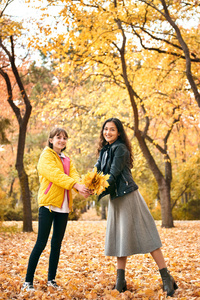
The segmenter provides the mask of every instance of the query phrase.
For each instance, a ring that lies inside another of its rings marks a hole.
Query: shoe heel
[[[125,284],[122,290],[122,292],[125,292],[127,289],[126,281],[125,280]]]
[[[178,284],[177,286],[176,282],[174,282],[174,290],[178,289]]]

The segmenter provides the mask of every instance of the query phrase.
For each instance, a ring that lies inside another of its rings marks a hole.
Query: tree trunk
[[[102,200],[101,205],[101,218],[102,220],[106,220],[106,206],[104,202]]]
[[[87,206],[85,205],[81,210],[81,214],[85,213],[86,211],[87,213]]]
[[[102,198],[101,203],[101,218],[102,220],[106,220],[107,218],[106,213],[106,209],[108,205],[109,197],[107,194],[106,196]]]
[[[169,228],[174,227],[173,220],[171,204],[170,189],[169,183],[168,185],[164,179],[163,179],[159,185],[159,194],[161,205],[162,224],[162,227]]]
[[[136,103],[135,98],[139,98],[136,93],[133,89],[129,81],[125,56],[126,36],[120,21],[118,18],[116,21],[118,26],[122,33],[122,47],[117,49],[120,53],[121,63],[124,82],[128,92],[134,116],[134,132],[139,144],[141,150],[155,178],[158,184],[161,203],[162,227],[169,228],[175,226],[173,225],[172,210],[170,200],[170,191],[172,176],[171,162],[167,152],[167,141],[169,137],[170,131],[169,131],[164,140],[165,148],[159,147],[159,151],[166,156],[165,163],[165,176],[163,175],[150,151],[146,142],[148,128],[150,123],[148,117],[146,117],[146,124],[145,128],[142,132],[139,128],[139,117],[138,108]],[[142,107],[144,111],[144,106],[142,106]]]
[[[23,231],[25,232],[29,232],[33,231],[32,224],[31,200],[28,178],[28,177],[25,171],[24,166],[23,160],[24,156],[25,143],[26,137],[27,125],[23,123],[21,119],[19,130],[18,145],[17,154],[16,165],[15,165],[17,170],[20,183],[21,191],[21,195],[23,206]]]
[[[17,119],[19,126],[18,148],[17,151],[16,166],[15,164],[17,170],[20,183],[21,191],[21,195],[23,206],[23,231],[28,232],[33,231],[32,226],[32,221],[31,202],[30,191],[28,181],[28,177],[25,171],[23,162],[24,156],[25,145],[26,135],[28,123],[31,113],[32,107],[22,82],[17,68],[15,64],[14,43],[13,37],[11,35],[10,39],[11,45],[11,54],[8,50],[3,44],[0,38],[0,45],[7,55],[9,59],[11,65],[12,71],[14,75],[22,97],[25,106],[25,110],[22,115],[19,107],[15,103],[13,100],[13,96],[11,82],[9,77],[7,73],[0,67],[0,73],[5,80],[7,88],[8,96],[8,102],[12,109]]]
[[[150,152],[149,148],[148,148],[144,138],[141,136],[141,132],[137,130],[136,135],[136,137],[138,141],[139,145],[146,160],[157,182],[159,190],[159,196],[161,204],[162,228],[163,227],[169,228],[174,227],[172,214],[171,199],[170,193],[171,187],[171,166],[170,162],[166,162],[165,165],[165,178],[163,175],[156,164],[156,163]]]
[[[30,195],[28,177],[25,171],[23,166],[19,165],[18,167],[16,166],[20,183],[21,190],[21,194],[23,206],[23,231],[25,232],[29,232],[33,231],[32,224],[31,202]]]

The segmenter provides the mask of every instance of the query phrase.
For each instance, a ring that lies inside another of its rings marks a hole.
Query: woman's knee
[[[52,237],[51,244],[51,248],[56,248],[60,249],[61,248],[62,240],[63,239],[53,238]]]
[[[41,252],[45,249],[47,242],[48,241],[44,241],[38,240],[35,245],[34,249],[36,250],[34,251]]]

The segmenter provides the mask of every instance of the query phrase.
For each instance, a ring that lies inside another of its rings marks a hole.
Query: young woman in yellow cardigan
[[[60,253],[61,245],[67,225],[68,215],[73,203],[71,190],[74,189],[86,198],[89,196],[89,192],[85,185],[79,183],[80,181],[79,175],[73,163],[63,152],[66,148],[66,144],[68,136],[66,131],[62,128],[53,128],[49,135],[48,144],[41,154],[37,167],[39,176],[40,186],[38,194],[39,211],[38,230],[37,240],[30,256],[25,281],[21,290],[28,291],[34,290],[33,283],[35,270],[42,252],[46,246],[52,225],[53,223],[53,232],[51,240],[51,248],[49,260],[48,278],[47,285],[57,288],[58,286],[55,280]]]

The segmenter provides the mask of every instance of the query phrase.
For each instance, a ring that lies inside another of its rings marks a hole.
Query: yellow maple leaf
[[[109,186],[109,183],[106,181],[109,179],[110,175],[104,175],[103,172],[97,172],[97,168],[95,167],[93,171],[89,172],[85,175],[82,176],[82,183],[85,184],[86,187],[94,191],[94,194],[99,195]]]

